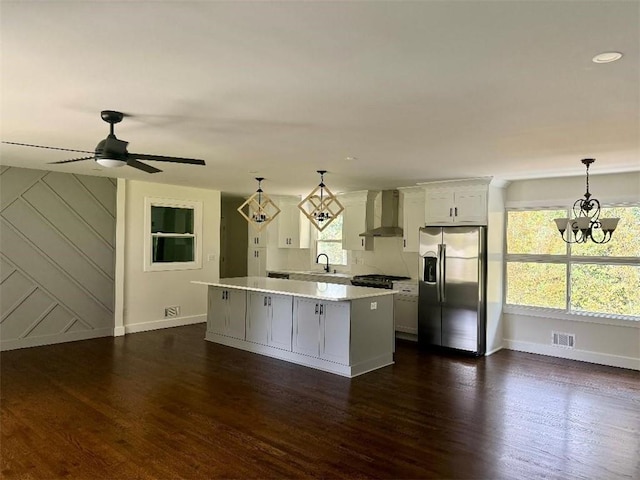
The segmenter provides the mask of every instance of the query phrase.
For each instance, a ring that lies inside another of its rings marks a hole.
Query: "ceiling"
[[[0,164],[212,188],[227,194],[248,194],[255,190],[254,176],[266,177],[263,187],[268,193],[305,194],[318,183],[317,169],[328,169],[325,181],[334,192],[399,187],[431,180],[492,176],[507,180],[584,174],[580,158],[595,157],[592,174],[640,170],[640,3],[633,1],[564,1],[286,2],[97,1],[75,2],[49,0],[45,2],[3,1],[0,8],[1,55],[1,140],[92,151],[109,130],[100,118],[100,110],[111,109],[129,114],[114,132],[133,152],[205,159],[206,167],[152,162],[164,172],[151,175],[128,167],[107,170],[91,160],[62,165],[47,163],[77,157],[75,153],[2,145]],[[622,51],[624,58],[612,64],[594,64],[591,57],[603,51]]]

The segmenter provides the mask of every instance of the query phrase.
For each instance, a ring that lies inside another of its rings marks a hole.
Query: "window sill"
[[[145,265],[143,271],[146,272],[179,271],[195,270],[203,268],[200,262],[168,262],[166,263],[156,263]]]
[[[527,316],[561,320],[591,323],[605,325],[619,326],[636,328],[640,328],[640,317],[632,316],[618,316],[606,314],[588,313],[569,313],[562,310],[553,309],[538,307],[529,307],[513,305],[503,305],[503,313],[507,314]]]

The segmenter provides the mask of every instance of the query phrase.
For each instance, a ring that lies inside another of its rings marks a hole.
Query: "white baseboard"
[[[207,318],[206,314],[198,315],[158,320],[147,322],[136,323],[123,326],[126,334],[176,327],[201,323],[205,323]]]
[[[119,336],[124,336],[126,332],[124,326],[119,326],[121,327],[115,327],[113,331],[113,335],[114,337]]]
[[[570,349],[548,345],[537,344],[539,343],[517,341],[504,339],[504,348],[512,350],[574,360],[616,367],[636,370],[640,370],[640,359],[631,357],[619,356],[614,355],[575,349]]]
[[[43,346],[69,342],[113,336],[113,328],[100,328],[102,329],[74,332],[70,332],[59,335],[50,335],[35,337],[30,337],[18,339],[13,339],[0,342],[0,351],[5,351],[17,349]]]
[[[502,346],[500,346],[498,347],[486,352],[485,355],[486,356],[492,355],[493,354],[503,349],[504,347]]]

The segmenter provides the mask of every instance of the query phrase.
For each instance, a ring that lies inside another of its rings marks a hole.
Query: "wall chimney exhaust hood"
[[[381,197],[381,226],[376,228],[371,229],[359,235],[362,237],[403,237],[403,229],[399,225],[399,190],[385,190],[380,193]]]

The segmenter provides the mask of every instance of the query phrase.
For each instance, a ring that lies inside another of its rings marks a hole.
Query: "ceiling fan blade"
[[[163,171],[152,166],[145,164],[134,159],[129,158],[127,161],[127,165],[144,171],[148,173],[156,173],[161,172]]]
[[[2,141],[3,144],[5,144],[23,146],[39,148],[56,150],[73,152],[86,153],[95,153],[92,151],[88,151],[71,149],[55,147],[45,146],[39,145],[29,144],[14,142]]]
[[[80,161],[84,160],[93,159],[96,157],[94,156],[88,156],[90,157],[85,157],[67,160],[52,162],[48,162],[48,164],[62,164],[67,163]]]
[[[155,155],[145,154],[129,153],[129,158],[133,157],[137,159],[144,160],[160,161],[169,162],[189,164],[202,165],[206,165],[204,161],[205,160],[178,157],[174,157]]]

